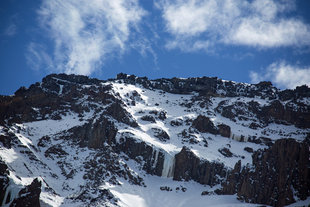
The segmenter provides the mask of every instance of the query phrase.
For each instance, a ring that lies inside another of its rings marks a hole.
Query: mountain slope
[[[310,89],[306,86],[298,87],[294,90],[281,91],[265,81],[254,85],[225,81],[215,78],[164,79],[152,80],[121,74],[115,79],[104,81],[76,75],[53,74],[27,88],[22,87],[12,96],[1,96],[0,101],[0,151],[1,161],[0,202],[4,205],[17,206],[22,198],[27,197],[35,206],[39,201],[42,206],[179,206],[205,206],[206,204],[224,206],[250,206],[250,203],[282,206],[297,202],[308,202],[310,194],[309,148],[310,134]],[[22,196],[28,193],[34,196]]]

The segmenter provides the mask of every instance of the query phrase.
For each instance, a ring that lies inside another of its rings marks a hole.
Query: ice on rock
[[[159,150],[157,149],[153,149],[153,155],[154,159],[153,166],[151,167],[155,168],[156,168],[156,167],[158,160]]]
[[[164,158],[164,163],[162,173],[162,177],[167,177],[165,178],[173,177],[174,173],[175,161],[175,156],[170,154],[166,152],[165,151]]]

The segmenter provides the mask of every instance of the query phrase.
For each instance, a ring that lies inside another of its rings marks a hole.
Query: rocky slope
[[[0,203],[4,206],[181,206],[200,206],[211,205],[234,206],[248,206],[260,204],[273,206],[304,205],[310,203],[310,172],[309,154],[310,132],[310,88],[301,85],[294,90],[278,90],[269,82],[254,84],[237,83],[216,78],[163,79],[151,80],[121,73],[116,78],[104,81],[76,75],[53,74],[27,88],[22,87],[11,96],[0,96]]]

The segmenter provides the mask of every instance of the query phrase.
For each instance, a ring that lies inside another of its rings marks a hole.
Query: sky
[[[53,73],[79,74],[101,79],[114,78],[120,72],[151,78],[149,79],[180,77],[184,78],[205,76],[240,82],[255,83],[262,81],[270,81],[277,87],[283,89],[292,89],[302,84],[310,85],[310,0],[112,0],[0,0],[0,95],[11,95],[21,86],[29,87],[33,83],[41,81],[44,76]]]

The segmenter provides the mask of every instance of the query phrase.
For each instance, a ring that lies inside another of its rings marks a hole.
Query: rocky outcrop
[[[109,115],[114,118],[114,119],[118,121],[126,124],[132,127],[137,127],[138,125],[137,123],[131,115],[131,114],[127,112],[124,108],[119,102],[114,102],[116,103],[113,103],[106,108],[104,114]]]
[[[212,162],[205,160],[200,160],[188,147],[183,147],[179,154],[175,154],[175,166],[173,179],[179,181],[183,180],[187,181],[192,180],[199,182],[197,183],[213,186],[222,182],[226,175],[227,170],[222,163]]]
[[[39,82],[33,84],[28,88],[22,87],[15,92],[14,96],[0,96],[0,124],[29,122],[38,120],[42,120],[50,118],[56,120],[61,119],[61,115],[63,115],[70,110],[81,115],[85,112],[89,112],[90,109],[95,109],[96,105],[90,103],[95,102],[103,105],[113,102],[117,102],[118,98],[110,93],[111,87],[110,85],[101,85],[102,81],[95,79],[91,79],[85,76],[58,74],[53,74],[45,77],[40,84]],[[80,104],[79,101],[85,98],[86,96],[88,104]],[[89,87],[85,87],[81,84],[89,84]]]
[[[217,126],[218,128],[219,133],[221,136],[229,138],[231,134],[231,130],[230,126],[223,124],[221,124]]]
[[[192,127],[198,130],[199,132],[204,133],[218,134],[219,133],[218,129],[214,126],[213,122],[207,117],[202,115],[200,115],[193,121],[192,126]]]
[[[237,193],[239,199],[252,203],[256,203],[277,206],[284,206],[295,202],[295,196],[303,200],[310,196],[310,180],[309,157],[309,145],[305,143],[299,143],[293,139],[281,139],[276,141],[274,145],[268,149],[256,151],[253,155],[253,167],[248,166],[241,169],[239,161],[235,166],[234,170],[229,174],[227,181],[223,186],[222,192],[225,194],[233,194]]]
[[[301,86],[297,86],[296,89],[293,90],[289,89],[284,90],[279,92],[279,99],[282,101],[286,101],[296,99],[310,97],[310,89],[307,85],[303,85]]]
[[[215,77],[203,77],[183,79],[178,78],[166,79],[165,78],[153,80],[149,80],[145,77],[137,77],[134,75],[129,75],[122,73],[118,74],[116,79],[124,82],[130,84],[140,84],[146,88],[150,88],[159,89],[170,93],[183,94],[189,94],[193,92],[198,92],[200,96],[220,96],[224,95],[228,97],[234,97],[238,96],[253,97],[257,96],[262,98],[266,98],[273,99],[277,98],[279,90],[272,86],[271,82],[261,82],[257,84],[249,85],[240,83],[236,83],[231,81],[223,81]],[[295,89],[292,94],[296,94]],[[310,94],[310,90],[305,93]],[[290,95],[289,98],[293,98]]]
[[[40,199],[39,201],[41,190],[41,180],[40,182],[37,178],[35,179],[34,179],[32,183],[24,188],[18,193],[18,197],[14,199],[10,205],[10,207],[18,207],[27,206],[36,207],[40,207]]]
[[[285,105],[278,100],[272,100],[269,104],[262,106],[256,101],[244,102],[235,102],[232,104],[228,104],[228,101],[223,101],[219,103],[215,111],[221,114],[221,115],[234,121],[240,120],[241,121],[245,120],[248,121],[249,117],[258,123],[253,122],[248,126],[251,128],[255,128],[267,126],[269,123],[288,124],[292,124],[298,127],[303,128],[310,128],[310,108],[308,105],[298,102],[295,100],[287,102]]]
[[[170,138],[166,131],[163,130],[159,128],[151,128],[152,131],[155,137],[159,139],[161,141],[165,142],[170,139]]]
[[[165,157],[164,153],[160,150],[159,149],[155,149],[151,146],[142,141],[140,142],[133,137],[134,135],[130,133],[122,133],[119,138],[119,141],[117,145],[116,150],[124,152],[128,157],[137,161],[138,162],[143,162],[143,169],[148,173],[154,175],[161,176],[162,174],[164,161]]]
[[[233,170],[228,173],[227,180],[223,185],[222,184],[223,188],[220,192],[220,194],[234,194],[238,192],[240,185],[241,174],[240,176],[241,168],[241,160],[239,160],[235,165]]]
[[[80,146],[84,147],[86,146],[92,148],[100,148],[106,143],[110,144],[115,143],[115,138],[117,131],[117,129],[112,121],[104,117],[101,117],[93,123],[93,120],[91,120],[87,123],[81,126],[78,126],[73,128],[69,130],[70,134],[64,138],[71,139],[72,139],[76,141],[80,144]]]
[[[110,184],[117,185],[121,185],[118,178],[122,178],[130,182],[131,184],[143,186],[144,184],[143,180],[140,176],[133,172],[125,162],[121,161],[119,153],[115,152],[114,149],[109,146],[105,146],[99,151],[97,151],[90,156],[85,159],[84,163],[85,173],[83,179],[87,181],[95,190],[105,182],[109,182]]]
[[[5,199],[6,192],[9,185],[10,180],[9,179],[8,175],[10,174],[8,168],[8,166],[3,162],[1,158],[0,159],[0,204],[7,204],[10,200],[10,198],[6,197]]]
[[[150,115],[145,115],[141,117],[141,120],[153,123],[156,123],[156,121],[154,117]]]
[[[310,126],[310,106],[305,105],[300,103],[289,102],[284,105],[280,102],[281,101],[276,100],[272,102],[271,101],[270,105],[263,107],[260,114],[259,113],[259,118],[264,119],[269,119],[270,122],[273,118],[273,120],[278,123],[284,124],[289,123],[301,128],[309,128]]]
[[[233,155],[233,154],[228,148],[224,147],[219,149],[218,148],[218,152],[220,152],[223,156],[228,157],[232,157]]]
[[[12,192],[12,187],[10,187],[11,183],[10,178],[8,177],[10,173],[8,169],[8,167],[0,158],[0,204],[7,205],[11,207],[17,207],[28,206],[39,207],[40,205],[39,199],[41,191],[41,183],[37,178],[33,180],[33,182],[29,185],[20,190],[16,197],[12,197],[11,190]],[[18,190],[19,189],[14,189],[14,191],[18,192]],[[18,187],[14,186],[14,188]]]

